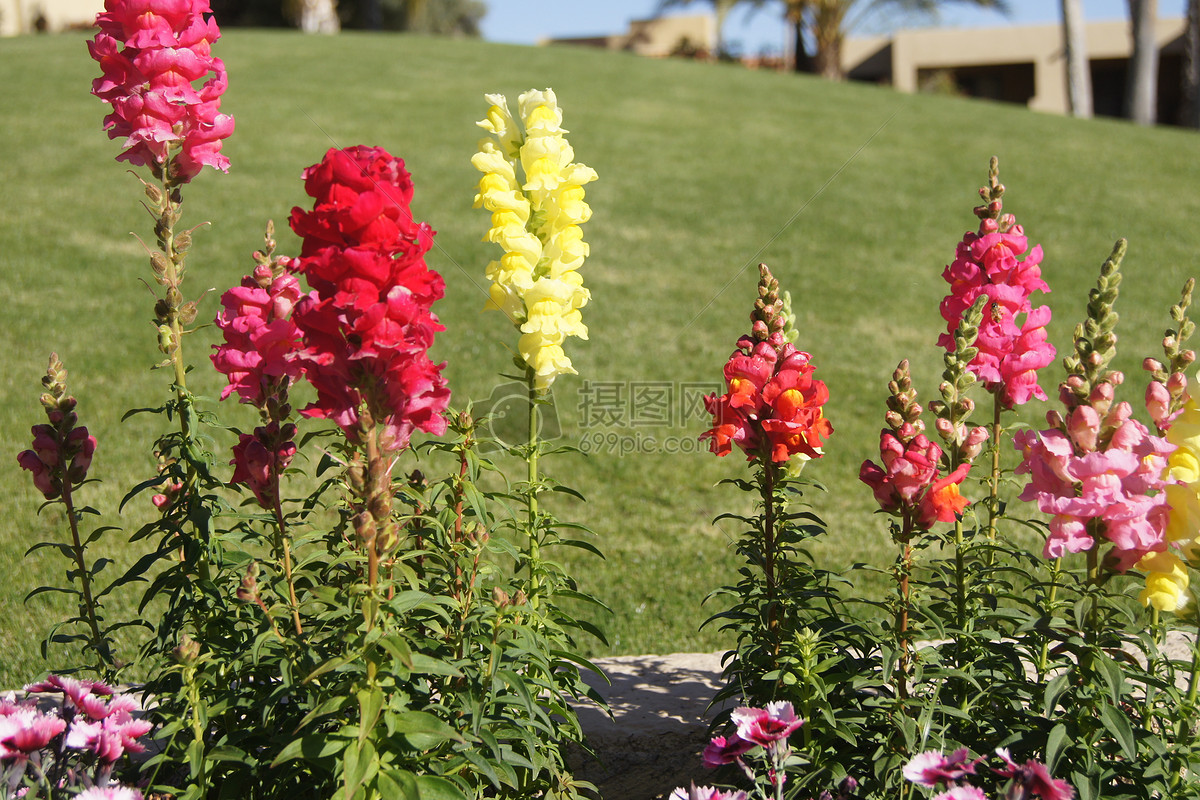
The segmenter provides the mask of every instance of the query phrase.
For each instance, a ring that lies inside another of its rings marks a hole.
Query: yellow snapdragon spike
[[[1160,611],[1176,612],[1184,607],[1187,601],[1188,574],[1182,561],[1170,551],[1147,554],[1138,562],[1138,569],[1146,573],[1146,587],[1140,594],[1139,598],[1143,605],[1152,606]]]
[[[1167,475],[1180,482],[1166,486],[1167,499],[1171,509],[1166,530],[1167,540],[1180,545],[1185,558],[1194,564],[1200,561],[1200,409],[1195,400],[1189,399],[1167,432],[1166,439],[1178,448],[1168,457]]]
[[[521,332],[517,351],[535,376],[536,391],[547,392],[558,375],[576,373],[562,346],[568,337],[588,339],[580,310],[591,298],[578,271],[591,252],[580,227],[593,213],[585,200],[584,185],[597,179],[594,169],[574,162],[575,152],[565,137],[561,110],[552,89],[527,91],[519,97],[515,118],[504,95],[492,94],[484,96],[489,105],[485,119],[477,124],[489,135],[482,140],[471,162],[482,174],[474,205],[491,212],[491,226],[483,240],[500,245],[505,254],[487,267],[486,274],[491,283],[486,309],[497,309],[508,315]]]

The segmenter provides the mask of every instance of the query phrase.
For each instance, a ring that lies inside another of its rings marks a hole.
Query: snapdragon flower
[[[1037,371],[1053,362],[1057,351],[1047,340],[1046,328],[1052,313],[1048,306],[1033,307],[1031,297],[1034,292],[1048,292],[1049,288],[1041,276],[1042,249],[1039,244],[1030,247],[1023,229],[1011,214],[1002,214],[1003,185],[999,184],[997,161],[992,159],[988,185],[979,191],[986,202],[974,210],[981,223],[977,232],[967,232],[957,247],[954,261],[942,273],[950,287],[950,293],[941,303],[941,314],[947,322],[947,331],[939,337],[938,344],[951,352],[955,346],[954,334],[965,312],[982,296],[987,296],[987,303],[974,345],[979,351],[967,366],[1008,409],[1026,403],[1032,398],[1046,399],[1046,394],[1037,382]]]
[[[561,112],[553,90],[524,92],[518,99],[518,119],[513,116],[503,95],[487,94],[488,116],[477,124],[490,134],[481,141],[472,163],[482,174],[474,204],[491,212],[491,226],[484,240],[501,246],[504,255],[487,265],[486,276],[492,282],[485,308],[503,311],[522,333],[517,347],[521,361],[532,371],[537,392],[547,392],[559,374],[577,374],[563,346],[567,337],[589,338],[580,310],[591,298],[578,271],[590,252],[580,226],[592,217],[582,186],[598,178],[594,170],[574,161],[574,151],[565,138]]]
[[[233,132],[234,118],[219,112],[220,100],[228,84],[224,63],[211,55],[211,46],[221,35],[207,0],[105,0],[105,10],[95,20],[100,30],[88,45],[90,54],[100,65],[104,74],[93,82],[92,93],[110,105],[112,110],[103,123],[111,139],[125,138],[119,158],[135,165],[146,165],[178,183],[188,182],[206,165],[227,172],[229,159],[220,153],[222,141]]]

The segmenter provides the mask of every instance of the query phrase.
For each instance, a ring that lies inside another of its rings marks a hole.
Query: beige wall
[[[685,37],[691,46],[711,52],[715,46],[716,32],[714,16],[710,14],[674,16],[631,21],[626,33],[603,36],[554,38],[542,40],[538,44],[571,44],[604,47],[608,49],[629,51],[644,56],[661,57],[670,55]]]
[[[0,0],[0,36],[10,36],[34,32],[34,23],[40,14],[45,17],[48,31],[56,32],[75,27],[88,27],[93,23],[97,14],[103,10],[104,4],[103,0]]]
[[[891,39],[891,81],[898,90],[911,93],[918,90],[918,72],[925,69],[952,68],[1005,64],[1033,63],[1034,69],[1034,94],[1028,103],[1031,109],[1065,114],[1069,109],[1066,86],[1066,69],[1060,25],[1041,25],[962,30],[940,29],[898,31]],[[1127,58],[1131,48],[1128,24],[1124,21],[1088,23],[1086,34],[1087,53],[1090,60]],[[877,51],[887,40],[849,40],[844,55],[847,66],[852,68],[865,56]],[[1184,25],[1183,19],[1160,19],[1155,26],[1160,47],[1180,36]]]

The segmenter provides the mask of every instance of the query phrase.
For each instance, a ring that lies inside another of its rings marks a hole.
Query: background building
[[[0,36],[9,36],[40,31],[56,32],[77,28],[89,28],[93,25],[96,15],[103,10],[104,0],[0,0]]]
[[[903,92],[939,91],[1023,104],[1034,110],[1069,114],[1066,61],[1060,24],[979,29],[945,29],[903,30],[886,37],[847,39],[843,49],[843,62],[850,79],[888,84]],[[1126,72],[1132,45],[1127,21],[1091,22],[1086,27],[1086,47],[1090,66],[1094,110],[1097,115],[1122,116],[1126,90]],[[1155,27],[1161,54],[1158,75],[1158,122],[1178,123],[1180,114],[1184,19],[1159,19]]]

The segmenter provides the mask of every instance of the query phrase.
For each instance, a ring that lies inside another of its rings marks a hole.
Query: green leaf
[[[337,752],[342,747],[342,742],[323,733],[307,735],[294,740],[286,745],[269,765],[275,767],[287,761],[295,759],[302,759],[313,761],[327,758]]]
[[[1100,717],[1105,726],[1118,741],[1126,758],[1133,760],[1137,759],[1137,749],[1133,730],[1128,717],[1117,708],[1108,704],[1101,704],[1100,709]]]
[[[1043,713],[1048,716],[1052,715],[1063,692],[1068,688],[1070,673],[1064,673],[1059,675],[1049,682],[1046,686],[1043,697]]]
[[[430,775],[421,775],[416,780],[419,790],[420,800],[467,800],[466,795],[452,782],[442,777]]]
[[[1064,748],[1068,742],[1067,737],[1067,728],[1065,724],[1060,722],[1052,729],[1047,737],[1044,757],[1047,768],[1053,773]]]
[[[362,689],[357,692],[360,716],[358,743],[361,749],[367,737],[372,733],[378,720],[384,701],[383,693],[378,687],[367,689]]]
[[[403,734],[413,747],[420,750],[428,750],[446,741],[462,741],[460,735],[452,728],[432,714],[421,711],[411,710],[398,715],[393,719],[394,729],[397,733]]]
[[[421,795],[417,780],[411,773],[401,770],[388,770],[379,774],[376,780],[376,786],[382,798],[389,800],[421,800]]]
[[[367,781],[373,777],[378,770],[378,758],[373,744],[368,740],[361,748],[357,742],[352,742],[343,749],[343,800],[352,800]]]

